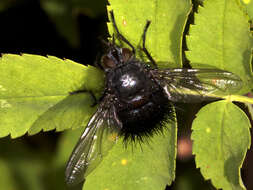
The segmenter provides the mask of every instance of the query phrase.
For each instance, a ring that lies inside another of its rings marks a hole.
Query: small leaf
[[[224,100],[225,101],[220,101],[209,104],[201,109],[198,113],[196,118],[193,123],[193,131],[192,135],[193,145],[193,152],[196,156],[195,159],[197,167],[199,167],[203,176],[207,179],[211,179],[214,186],[219,189],[221,188],[225,190],[245,189],[242,182],[240,174],[240,170],[248,148],[250,147],[250,123],[245,113],[232,103]]]
[[[83,116],[84,113],[91,114],[90,106],[93,102],[88,93],[81,93],[70,95],[71,92],[82,90],[93,91],[97,96],[101,93],[103,86],[103,73],[94,67],[86,67],[69,60],[62,60],[51,56],[47,58],[45,57],[25,54],[21,56],[17,55],[9,55],[5,54],[0,60],[0,138],[10,134],[13,139],[26,133],[33,124],[34,128],[30,131],[32,135],[42,129],[47,130],[51,130],[55,128],[59,131],[71,127],[75,128],[80,126],[87,116]],[[56,116],[49,125],[53,116]],[[61,116],[67,117],[65,120]],[[62,124],[64,120],[66,124]]]
[[[149,51],[156,62],[161,62],[163,63],[158,63],[160,67],[170,67],[172,66],[181,67],[182,63],[182,58],[181,54],[182,50],[182,41],[183,33],[187,17],[191,9],[191,4],[189,0],[184,1],[164,0],[146,0],[144,4],[142,0],[129,0],[124,2],[123,4],[121,0],[109,0],[110,6],[108,6],[108,10],[113,10],[115,16],[117,27],[118,25],[119,30],[129,41],[131,43],[136,47],[141,46],[142,34],[147,20],[151,20],[151,24],[147,32],[146,41],[146,46]],[[109,23],[108,26],[110,35],[112,36],[113,30],[112,23]]]
[[[187,45],[189,49],[186,53],[188,59],[190,60],[193,67],[200,67],[201,63],[205,67],[208,65],[235,73],[240,76],[244,83],[244,86],[238,94],[244,94],[250,91],[253,81],[252,73],[250,63],[251,65],[251,52],[253,45],[253,41],[249,26],[248,19],[238,4],[237,0],[204,0],[204,7],[199,6],[198,13],[195,14],[195,18],[194,25],[191,25],[189,35],[187,38]]]
[[[147,139],[149,141],[139,144],[137,143],[133,146],[130,145],[126,148],[121,140],[117,143],[94,172],[89,175],[83,187],[84,190],[97,190],[101,189],[120,190],[130,189],[147,190],[164,190],[167,183],[171,184],[175,177],[175,162],[176,150],[175,148],[177,140],[176,129],[177,131],[176,125],[167,124],[167,129],[165,130],[163,135],[159,134],[155,135],[151,138]]]

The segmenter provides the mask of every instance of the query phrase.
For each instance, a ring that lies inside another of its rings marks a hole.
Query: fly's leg
[[[144,29],[142,37],[143,41],[142,48],[143,52],[145,53],[152,65],[156,68],[157,68],[157,65],[155,61],[152,57],[150,53],[148,51],[145,46],[146,38],[146,33],[151,22],[152,21],[147,21],[147,22]],[[120,33],[116,24],[114,16],[113,11],[110,11],[110,14],[114,29],[116,30],[116,34],[118,38],[130,46],[134,55],[135,55],[136,51],[133,45]],[[114,40],[113,38],[113,42],[114,44]]]
[[[118,38],[130,46],[132,50],[132,54],[133,52],[134,56],[136,51],[133,45],[120,33],[116,24],[114,16],[113,11],[110,11],[110,14],[114,29],[116,30],[116,34]]]
[[[151,63],[156,69],[157,67],[157,65],[155,61],[152,57],[150,53],[148,51],[145,46],[146,40],[146,33],[148,29],[148,28],[150,25],[151,21],[147,21],[146,25],[145,25],[142,37],[143,45],[142,43],[142,48],[143,52],[144,52]]]

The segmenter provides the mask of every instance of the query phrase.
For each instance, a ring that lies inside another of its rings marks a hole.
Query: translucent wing
[[[228,95],[240,90],[243,84],[240,78],[236,75],[230,72],[225,71],[216,69],[166,69],[162,70],[156,69],[152,69],[151,73],[155,79],[164,89],[170,100],[174,102],[197,102],[203,100],[213,99],[218,98],[212,95]]]
[[[85,130],[79,140],[73,151],[71,156],[68,162],[65,173],[66,181],[68,185],[74,185],[78,184],[83,181],[86,176],[101,162],[103,158],[116,142],[119,130],[122,126],[122,124],[117,117],[115,108],[113,103],[112,97],[109,95],[107,95],[100,104],[97,110],[90,120]]]

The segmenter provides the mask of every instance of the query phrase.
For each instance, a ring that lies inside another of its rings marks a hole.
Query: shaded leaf
[[[71,153],[79,139],[84,130],[85,129],[80,128],[79,129],[71,130],[69,130],[63,133],[58,142],[58,145],[56,155],[54,159],[55,161],[55,166],[58,167],[66,166],[68,160],[71,154]]]
[[[79,12],[90,17],[97,17],[101,15],[106,13],[106,7],[107,1],[105,0],[98,0],[94,1],[86,0],[71,0],[71,4],[74,10]]]
[[[77,47],[80,45],[80,38],[78,22],[78,17],[79,13],[83,14],[87,16],[94,17],[100,16],[100,15],[105,13],[106,9],[105,7],[106,1],[104,0],[88,1],[90,0],[40,0],[41,6],[55,24],[58,31],[72,46]]]
[[[197,167],[199,167],[203,176],[207,179],[211,179],[213,185],[217,188],[221,188],[225,190],[245,189],[242,182],[240,174],[240,170],[248,148],[250,147],[250,123],[245,113],[232,103],[224,100],[225,101],[220,101],[209,104],[201,109],[198,113],[196,118],[193,123],[193,131],[192,135],[193,145],[193,152],[196,156],[195,159]]]
[[[55,153],[53,161],[51,170],[48,173],[48,178],[51,179],[52,183],[51,185],[52,189],[68,189],[67,186],[66,182],[64,181],[65,177],[65,171],[67,163],[72,152],[81,135],[81,134],[84,130],[84,128],[79,128],[75,130],[68,130],[63,133],[62,134],[58,142],[57,149]]]
[[[0,142],[0,159],[4,164],[7,169],[8,167],[8,173],[4,173],[1,170],[3,180],[6,177],[10,177],[9,181],[0,182],[2,188],[9,189],[15,185],[15,188],[11,188],[14,189],[37,190],[41,190],[45,189],[45,186],[42,179],[43,179],[44,173],[48,168],[48,163],[47,154],[44,152],[35,153],[30,147],[23,143],[24,141],[17,139],[13,140],[8,138],[2,138]],[[5,188],[3,187],[6,182],[11,183]]]
[[[17,6],[21,4],[26,2],[28,0],[1,0],[0,3],[0,12],[2,11],[6,11],[8,9],[12,7]]]
[[[49,0],[41,0],[41,6],[48,15],[52,21],[53,21],[58,31],[63,37],[67,39],[67,40],[72,46],[77,47],[80,45],[80,38],[79,34],[77,18],[72,9],[71,3],[67,1]]]
[[[8,165],[10,163],[3,161],[5,160],[0,159],[0,171],[2,175],[2,177],[0,179],[1,188],[6,189],[4,190],[9,190],[18,189],[18,187],[14,179],[11,171]]]

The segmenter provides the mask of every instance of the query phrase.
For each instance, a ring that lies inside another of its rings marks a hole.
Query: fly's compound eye
[[[110,69],[116,67],[116,65],[113,59],[110,58],[106,55],[102,57],[102,65],[104,69]]]
[[[133,55],[133,53],[130,49],[126,48],[122,48],[122,52],[123,62],[127,62],[130,58],[131,60],[131,58]]]

